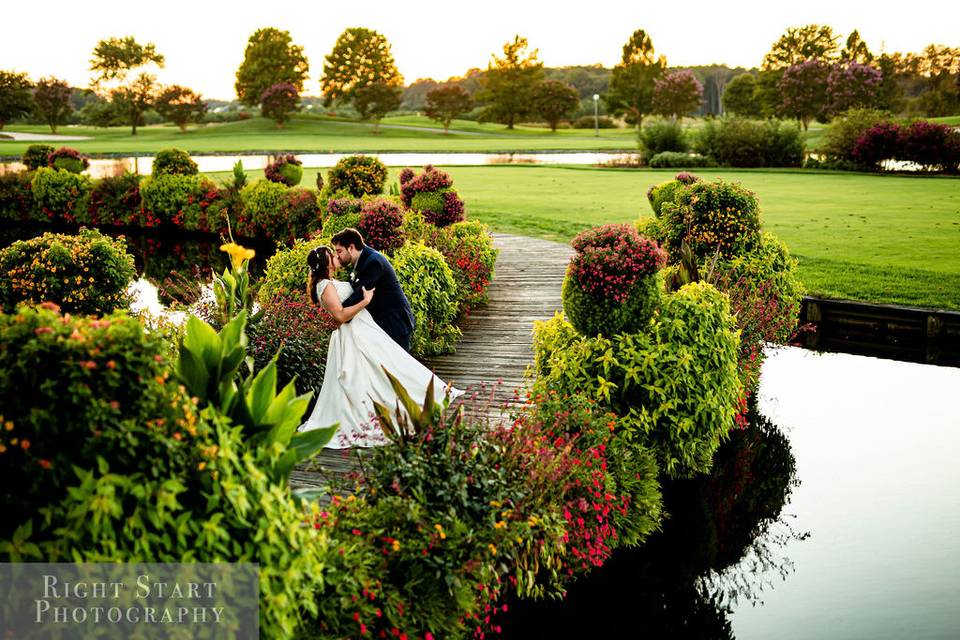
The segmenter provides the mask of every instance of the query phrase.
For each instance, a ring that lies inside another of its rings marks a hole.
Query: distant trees
[[[609,110],[616,115],[625,115],[628,121],[640,128],[644,115],[652,112],[652,103],[655,83],[663,74],[666,68],[666,58],[662,56],[657,57],[650,37],[643,29],[635,31],[624,46],[620,63],[614,67],[608,91],[604,98]]]
[[[864,64],[869,64],[873,62],[874,57],[860,36],[858,30],[853,30],[847,38],[844,48],[840,53],[840,60],[846,62],[852,62]]]
[[[543,77],[543,65],[538,59],[538,50],[530,50],[527,39],[517,36],[503,45],[503,57],[493,55],[486,72],[479,98],[487,105],[482,115],[483,119],[506,124],[508,129],[512,129],[515,123],[532,112],[532,91],[539,84]]]
[[[161,117],[172,122],[182,130],[186,131],[187,125],[192,122],[201,123],[208,107],[200,95],[188,88],[177,85],[172,85],[163,89],[155,99],[154,107]]]
[[[402,87],[395,83],[393,84],[383,81],[373,83],[368,84],[357,89],[354,94],[353,103],[362,120],[371,120],[373,124],[373,133],[379,133],[379,122],[386,114],[399,108],[402,94]]]
[[[34,110],[36,115],[50,127],[52,133],[56,134],[57,127],[66,122],[73,109],[71,102],[72,89],[67,82],[53,77],[39,79],[33,92]]]
[[[822,119],[826,117],[828,103],[827,80],[831,70],[830,64],[820,58],[814,58],[793,65],[785,69],[779,84],[783,111],[784,115],[797,119],[802,123],[804,130],[807,130],[811,119],[818,118]]]
[[[757,83],[753,73],[743,73],[733,78],[727,85],[723,95],[723,105],[724,111],[739,116],[753,118],[762,117],[760,105],[755,96]]]
[[[251,35],[245,50],[244,59],[236,73],[235,91],[242,104],[252,107],[260,105],[260,98],[268,88],[280,83],[287,83],[293,86],[299,94],[302,90],[309,68],[309,64],[301,46],[294,44],[288,31],[267,27],[258,30]]]
[[[29,114],[33,106],[33,102],[31,93],[32,85],[26,73],[20,73],[13,71],[0,71],[0,130],[2,130],[5,124],[13,119]]]
[[[836,58],[839,53],[838,37],[833,32],[830,26],[811,24],[800,27],[791,27],[774,43],[764,59],[763,68],[768,70],[777,69],[783,69],[815,58],[825,60]]]
[[[703,86],[689,69],[667,74],[655,81],[652,102],[652,112],[676,119],[696,110],[700,106],[703,95]]]
[[[546,80],[533,88],[531,95],[532,106],[536,113],[550,125],[552,131],[556,131],[559,121],[571,117],[577,109],[580,103],[578,91],[569,84],[555,80]]]
[[[115,83],[115,87],[109,92],[116,113],[123,115],[126,121],[131,127],[131,134],[136,136],[136,129],[142,120],[143,114],[153,101],[157,88],[155,76],[144,71],[135,77],[131,77],[135,70],[154,65],[162,68],[164,64],[164,56],[156,52],[154,44],[141,45],[131,36],[120,38],[111,38],[99,41],[93,52],[90,69],[95,73],[92,84],[99,88]]]
[[[426,94],[424,110],[426,116],[441,123],[444,128],[444,133],[448,133],[451,121],[460,115],[469,111],[473,108],[473,101],[468,91],[459,85],[443,85],[430,89]]]
[[[321,87],[327,105],[337,102],[351,102],[363,119],[373,119],[376,132],[380,118],[399,107],[402,90],[403,79],[395,64],[390,45],[386,37],[376,31],[364,28],[351,28],[344,31],[338,38],[331,53],[326,56]]]

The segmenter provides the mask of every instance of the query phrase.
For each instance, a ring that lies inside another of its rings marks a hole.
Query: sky
[[[844,37],[856,28],[873,52],[918,51],[931,43],[960,46],[960,1],[934,0],[909,11],[905,5],[865,0],[810,0],[786,4],[748,0],[667,2],[476,0],[469,2],[414,2],[398,0],[307,1],[293,0],[152,0],[50,0],[37,4],[21,1],[6,2],[0,12],[0,69],[26,71],[34,80],[52,74],[80,87],[90,84],[89,59],[98,39],[133,35],[140,43],[153,42],[167,63],[157,74],[161,83],[185,85],[212,99],[234,99],[234,74],[242,61],[247,39],[256,29],[271,26],[290,31],[295,43],[303,46],[311,68],[303,95],[318,95],[323,61],[343,29],[359,26],[375,29],[389,38],[398,68],[408,83],[425,76],[443,80],[474,67],[485,68],[491,56],[516,34],[526,37],[546,66],[590,64],[615,65],[623,45],[634,30],[643,27],[651,36],[657,53],[665,55],[671,67],[715,63],[748,67],[759,66],[765,54],[787,27],[812,23],[827,24]]]

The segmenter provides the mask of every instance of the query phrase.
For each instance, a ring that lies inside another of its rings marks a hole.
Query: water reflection
[[[693,479],[667,482],[663,488],[665,508],[670,515],[659,532],[638,550],[619,550],[605,566],[573,584],[564,602],[512,602],[509,618],[503,621],[506,638],[636,637],[671,638],[734,638],[729,616],[735,602],[756,601],[766,582],[790,572],[790,561],[782,554],[785,543],[806,537],[794,531],[783,511],[793,489],[798,485],[795,460],[787,437],[767,419],[753,410],[748,428],[734,432],[716,453],[712,474]]]

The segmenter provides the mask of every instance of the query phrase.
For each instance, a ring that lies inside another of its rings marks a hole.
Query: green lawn
[[[229,152],[365,152],[388,151],[425,152],[435,151],[483,152],[557,150],[636,150],[636,133],[631,129],[602,129],[598,138],[592,130],[560,130],[555,133],[546,128],[524,127],[508,130],[502,125],[455,121],[446,135],[438,124],[424,117],[408,116],[384,119],[380,134],[374,134],[370,124],[313,116],[297,116],[281,129],[265,118],[253,118],[247,121],[191,127],[184,133],[175,127],[163,125],[138,128],[138,136],[131,136],[128,126],[103,129],[87,127],[60,127],[58,134],[88,136],[93,139],[64,142],[86,154],[145,154],[171,147],[178,147],[193,153]],[[0,139],[0,157],[20,156],[30,143]],[[8,125],[3,131],[49,133],[49,127],[37,125]]]
[[[801,275],[810,293],[829,297],[954,309],[960,309],[960,179],[937,177],[881,176],[865,174],[788,171],[716,170],[700,171],[702,177],[738,181],[758,194],[764,228],[778,234],[800,261]],[[573,167],[515,166],[445,167],[467,204],[469,216],[486,222],[495,230],[568,242],[582,228],[609,222],[630,222],[652,213],[644,195],[649,186],[673,177],[673,171],[600,169]],[[317,170],[306,170],[303,183],[313,185]]]

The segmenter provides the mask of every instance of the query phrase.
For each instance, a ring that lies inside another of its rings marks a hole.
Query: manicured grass
[[[715,169],[698,172],[703,178],[737,181],[758,194],[764,228],[777,234],[799,260],[802,278],[810,293],[828,297],[954,309],[960,309],[960,179],[939,177],[883,176],[864,174],[797,171],[740,171]],[[469,216],[487,222],[493,229],[567,242],[585,227],[611,222],[631,222],[652,214],[644,193],[652,185],[671,178],[674,171],[515,166],[446,167],[467,204]],[[303,184],[314,185],[316,170],[306,170]]]
[[[273,122],[263,118],[254,118],[245,121],[192,127],[185,133],[172,126],[139,127],[137,136],[131,136],[128,127],[95,128],[85,127],[60,127],[58,134],[88,136],[93,139],[50,144],[66,144],[88,154],[145,154],[175,146],[193,153],[308,151],[318,152],[433,151],[465,151],[483,152],[553,150],[636,150],[636,133],[631,129],[601,130],[599,137],[595,137],[592,130],[560,130],[555,133],[545,128],[523,126],[509,131],[502,125],[457,121],[451,126],[451,133],[445,134],[437,123],[424,117],[410,116],[384,119],[380,134],[373,134],[371,124],[304,115],[296,117],[279,130]],[[0,139],[0,156],[19,156],[32,143]],[[49,133],[48,127],[38,125],[10,126],[5,131]]]

